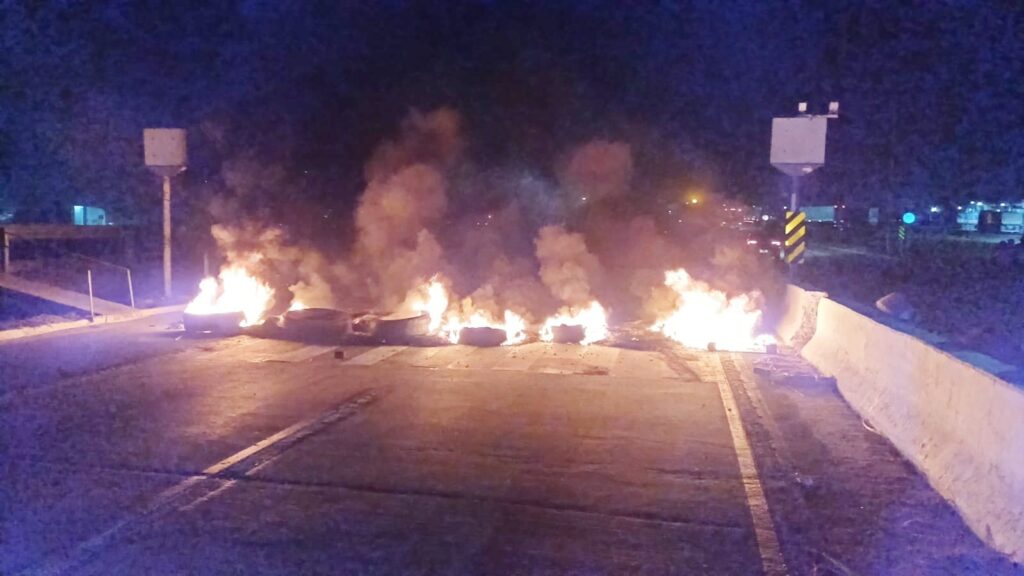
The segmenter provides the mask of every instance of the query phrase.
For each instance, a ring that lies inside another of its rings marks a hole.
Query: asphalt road
[[[189,339],[174,328],[171,316],[0,343],[0,574],[1022,574],[968,531],[953,510],[891,447],[856,416],[828,382],[773,378],[752,368],[768,359],[751,355],[686,351],[664,342],[630,342],[626,347],[531,344],[504,348],[434,347],[344,347],[345,359],[335,358],[332,347],[258,338]]]

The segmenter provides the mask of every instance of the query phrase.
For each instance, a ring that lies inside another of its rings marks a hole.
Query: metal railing
[[[50,245],[47,249],[54,250],[61,254],[90,263],[124,271],[128,290],[130,305],[132,309],[136,309],[132,276],[130,268],[88,256],[57,246]],[[3,235],[3,271],[11,274],[10,255],[10,239],[18,236],[7,231]],[[86,269],[86,276],[91,318],[95,320],[95,313],[93,289],[92,266]]]

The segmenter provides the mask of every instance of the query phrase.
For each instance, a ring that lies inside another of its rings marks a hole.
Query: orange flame
[[[664,283],[676,293],[676,304],[674,310],[666,316],[657,320],[650,328],[685,346],[693,348],[705,348],[712,342],[718,350],[742,351],[759,350],[775,340],[770,335],[757,335],[756,331],[762,312],[756,308],[755,295],[746,293],[729,299],[724,292],[710,288],[707,284],[695,281],[683,268],[666,272]]]
[[[526,339],[526,322],[521,316],[509,310],[504,311],[503,321],[499,321],[489,312],[478,310],[468,313],[461,313],[456,307],[449,310],[451,297],[440,275],[435,275],[431,280],[410,292],[403,307],[430,316],[429,332],[443,337],[451,343],[458,343],[461,330],[468,327],[489,327],[504,331],[507,339],[501,345],[519,344]]]
[[[599,302],[593,300],[586,308],[578,309],[569,307],[563,308],[555,315],[548,318],[541,329],[540,338],[544,341],[552,341],[554,337],[553,328],[560,325],[582,326],[584,333],[584,338],[580,343],[586,345],[603,340],[609,336],[609,331],[606,312]]]
[[[426,314],[430,317],[429,332],[435,334],[441,329],[444,319],[444,314],[448,307],[449,299],[447,290],[437,274],[428,283],[418,287],[407,296],[408,307],[419,314]]]
[[[481,311],[474,312],[466,319],[454,312],[449,314],[441,331],[442,335],[450,342],[454,344],[459,342],[461,331],[464,328],[488,327],[504,331],[507,339],[501,345],[512,345],[521,343],[527,339],[526,322],[523,317],[509,310],[505,310],[502,322],[495,319],[491,314]]]
[[[273,294],[271,288],[238,266],[232,266],[221,270],[218,280],[212,277],[205,278],[199,283],[200,292],[188,305],[184,311],[189,314],[203,315],[240,312],[244,316],[239,326],[244,327],[258,324],[263,320],[272,303]]]

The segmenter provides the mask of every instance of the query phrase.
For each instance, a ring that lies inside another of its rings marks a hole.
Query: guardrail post
[[[90,313],[91,321],[95,322],[95,317],[93,295],[93,287],[91,269],[87,269],[87,278],[89,299]]]
[[[130,304],[133,309],[135,309],[135,304],[131,272],[130,268],[125,268],[127,279],[129,293],[130,299]]]

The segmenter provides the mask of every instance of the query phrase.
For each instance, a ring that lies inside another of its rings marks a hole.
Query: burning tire
[[[183,323],[185,331],[189,333],[235,334],[241,330],[240,325],[244,319],[242,312],[228,312],[226,313],[200,314],[183,313]]]
[[[468,327],[460,330],[459,335],[459,343],[465,345],[481,347],[487,347],[500,346],[507,338],[505,330],[488,327]]]
[[[348,313],[338,310],[323,308],[309,308],[307,309],[287,311],[281,318],[281,328],[290,333],[298,336],[335,337],[342,338],[351,331],[351,317]]]
[[[387,317],[378,319],[374,331],[374,335],[381,340],[390,341],[403,341],[413,338],[422,337],[428,335],[430,327],[430,317],[425,314],[406,318],[399,318]]]
[[[579,325],[567,325],[563,324],[552,327],[552,341],[556,343],[577,344],[582,342],[585,338],[586,334],[583,326]]]

